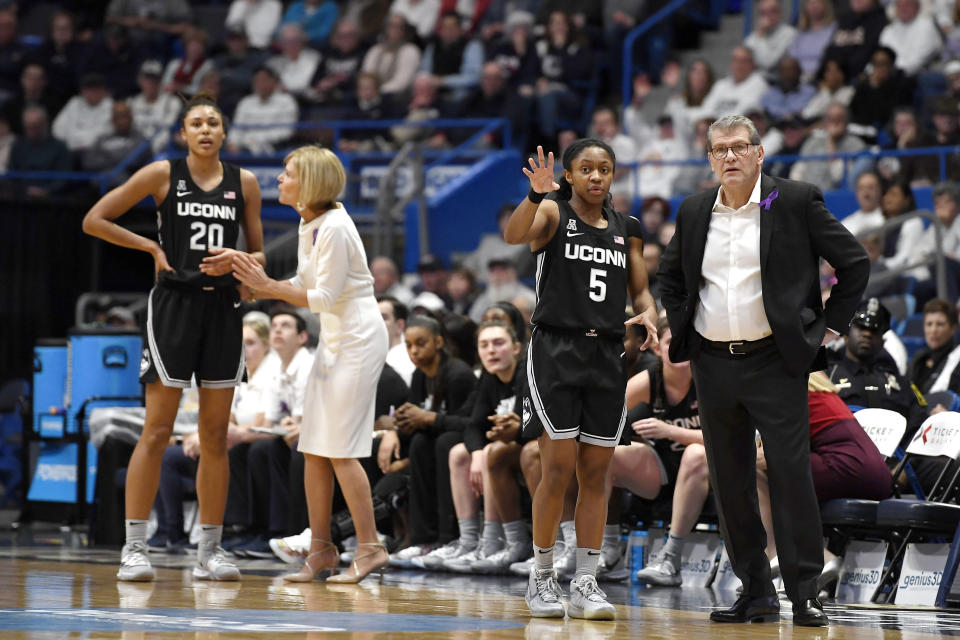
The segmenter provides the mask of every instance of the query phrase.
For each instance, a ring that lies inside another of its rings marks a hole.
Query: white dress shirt
[[[773,334],[763,304],[760,259],[760,175],[757,179],[747,204],[736,210],[723,204],[723,187],[720,188],[712,210],[702,266],[702,285],[700,289],[700,302],[694,318],[694,327],[704,338],[714,341],[758,340]]]

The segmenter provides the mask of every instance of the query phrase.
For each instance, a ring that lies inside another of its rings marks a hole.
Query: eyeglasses
[[[752,147],[756,145],[753,143],[738,143],[728,147],[721,146],[713,147],[710,151],[710,153],[714,159],[719,161],[726,159],[729,151],[732,151],[735,157],[741,157],[745,155],[751,146]]]

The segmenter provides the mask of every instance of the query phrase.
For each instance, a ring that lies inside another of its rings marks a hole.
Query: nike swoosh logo
[[[182,197],[186,195],[189,195],[193,192],[191,191],[186,191],[180,192],[182,191],[177,191],[177,197]]]
[[[566,237],[574,237],[579,236],[584,234],[586,232],[572,233],[568,231],[566,235],[568,236]]]
[[[538,548],[538,553],[541,554],[549,553],[551,551],[549,550],[539,550]]]
[[[235,309],[240,307],[242,303],[240,302],[236,302],[232,304]]]
[[[587,555],[590,556],[596,556],[600,555],[600,551],[588,551]]]

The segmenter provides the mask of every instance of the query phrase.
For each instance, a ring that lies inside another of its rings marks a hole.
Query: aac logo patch
[[[532,413],[529,396],[523,399],[522,410],[522,423],[524,427],[529,423],[532,417]]]
[[[144,375],[149,369],[152,362],[149,348],[144,346],[141,359],[140,368],[140,376]]]

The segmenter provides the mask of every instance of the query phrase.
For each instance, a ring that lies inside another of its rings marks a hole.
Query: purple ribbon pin
[[[317,243],[316,242],[317,237],[319,229],[315,229],[313,232],[313,244]]]
[[[779,193],[778,189],[774,189],[768,196],[759,203],[760,207],[769,212],[771,205],[773,201],[777,199]]]

